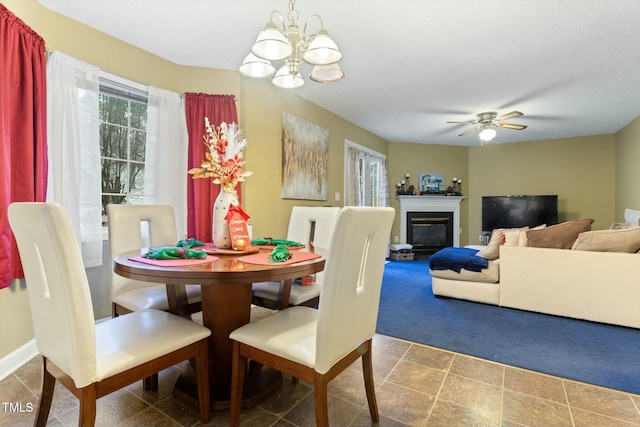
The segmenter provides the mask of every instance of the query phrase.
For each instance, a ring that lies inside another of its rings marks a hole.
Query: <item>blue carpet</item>
[[[526,369],[640,395],[640,330],[524,311],[453,299],[435,298],[431,289],[431,279],[427,260],[410,261],[390,261],[385,267],[377,328],[378,333]]]

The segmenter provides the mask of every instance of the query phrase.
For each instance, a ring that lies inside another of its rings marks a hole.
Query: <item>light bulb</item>
[[[480,140],[485,141],[489,141],[493,139],[496,135],[496,130],[491,128],[485,128],[480,132],[479,136]]]

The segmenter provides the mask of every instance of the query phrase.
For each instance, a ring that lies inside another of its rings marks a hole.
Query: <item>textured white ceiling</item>
[[[465,125],[446,124],[451,120],[472,120],[482,111],[497,111],[499,115],[518,109],[526,115],[510,121],[530,127],[521,131],[499,129],[494,143],[501,143],[615,133],[640,114],[640,0],[297,0],[296,7],[300,14],[300,26],[311,14],[320,14],[330,34],[344,54],[341,66],[347,76],[337,83],[319,84],[308,80],[296,93],[389,141],[457,145],[479,145],[477,133],[462,137],[456,136],[469,128]],[[237,70],[258,33],[268,21],[272,9],[286,15],[288,1],[282,0],[39,0],[44,6],[178,64]],[[302,68],[305,79],[310,69]]]

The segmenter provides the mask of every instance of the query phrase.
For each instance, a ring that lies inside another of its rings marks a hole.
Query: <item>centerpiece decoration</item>
[[[244,170],[244,151],[248,142],[235,122],[228,124],[223,122],[217,127],[211,125],[209,119],[205,117],[205,133],[202,138],[207,149],[206,158],[199,168],[190,169],[188,173],[193,175],[192,179],[211,178],[213,184],[221,185],[221,190],[216,199],[213,206],[213,230],[212,234],[213,242],[217,248],[243,250],[249,240],[248,230],[246,221],[249,217],[240,205],[236,189],[237,184],[244,181],[252,172]]]

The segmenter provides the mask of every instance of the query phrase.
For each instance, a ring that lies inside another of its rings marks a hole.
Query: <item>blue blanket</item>
[[[462,269],[465,269],[470,271],[479,272],[484,268],[488,268],[488,260],[475,255],[479,251],[475,249],[467,248],[448,247],[440,250],[429,257],[430,268],[434,270],[445,270],[449,269],[458,272]]]

